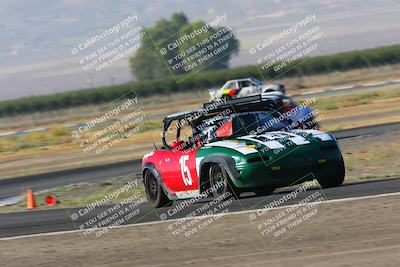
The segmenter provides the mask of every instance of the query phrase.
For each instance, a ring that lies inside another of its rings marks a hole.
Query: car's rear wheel
[[[157,178],[153,172],[152,170],[147,170],[145,173],[144,181],[145,185],[146,197],[150,205],[155,208],[163,207],[172,205],[172,201],[168,199],[167,195],[164,192]]]
[[[221,164],[215,163],[217,164],[212,164],[209,169],[209,175],[210,187],[211,195],[216,198],[224,195],[226,198],[235,197],[233,198],[238,198],[240,194],[239,190],[234,186],[230,179],[228,174],[225,169]]]
[[[334,187],[340,186],[344,181],[345,175],[345,168],[343,158],[341,158],[340,160],[339,167],[338,165],[339,171],[337,176],[331,177],[317,178],[318,181],[321,186],[321,187],[325,188]]]

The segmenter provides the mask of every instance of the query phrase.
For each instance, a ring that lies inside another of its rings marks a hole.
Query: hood
[[[269,150],[277,150],[306,145],[323,141],[335,140],[331,135],[317,130],[293,130],[291,131],[276,131],[253,135],[249,135],[227,140],[219,141],[207,144],[208,147],[220,147],[229,148],[245,155],[260,152],[265,152]]]
[[[284,93],[285,92],[284,87],[284,86],[277,84],[265,84],[261,85],[261,88],[263,92],[274,92],[272,91],[280,92]]]

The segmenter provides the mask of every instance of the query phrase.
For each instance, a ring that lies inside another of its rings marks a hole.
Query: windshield
[[[241,113],[237,113],[222,117],[216,117],[208,119],[203,122],[201,131],[204,138],[207,143],[228,138],[238,137],[253,134],[258,134],[271,131],[279,131],[287,128],[290,124],[288,120],[280,118],[279,119],[280,113],[261,112],[245,112]]]
[[[254,84],[258,85],[262,85],[262,82],[260,80],[253,78],[251,78],[251,80]]]
[[[228,82],[223,85],[221,89],[234,89],[236,86],[236,82],[234,81],[230,81],[232,82]]]

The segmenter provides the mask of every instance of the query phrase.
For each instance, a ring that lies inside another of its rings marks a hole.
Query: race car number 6
[[[185,155],[181,157],[179,161],[180,163],[181,170],[181,174],[183,181],[186,186],[188,186],[192,185],[192,179],[190,171],[187,165],[186,166],[186,161],[190,160],[189,159],[189,155]]]

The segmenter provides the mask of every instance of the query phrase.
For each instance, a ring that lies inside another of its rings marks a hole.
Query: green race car
[[[324,187],[338,186],[344,182],[345,170],[342,155],[338,144],[333,135],[316,130],[302,130],[283,114],[275,110],[274,103],[264,99],[260,96],[254,96],[223,103],[208,103],[201,109],[177,113],[166,117],[162,133],[163,147],[144,156],[142,164],[143,170],[143,180],[149,202],[155,207],[159,207],[171,204],[173,200],[197,197],[201,194],[219,196],[229,192],[238,198],[241,192],[254,192],[258,195],[269,194],[279,187],[283,187],[315,179]]]

